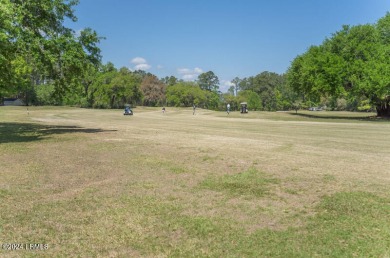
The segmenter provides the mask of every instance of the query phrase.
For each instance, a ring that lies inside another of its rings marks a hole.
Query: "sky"
[[[374,24],[390,10],[390,0],[220,0],[82,0],[74,9],[79,21],[65,24],[77,31],[87,27],[94,29],[101,36],[106,38],[99,45],[102,51],[103,63],[112,62],[117,68],[126,67],[132,70],[141,69],[156,75],[160,78],[171,75],[189,81],[197,79],[200,73],[211,71],[219,78],[221,91],[226,92],[232,79],[236,77],[243,78],[256,75],[264,71],[279,73],[285,73],[295,57],[303,53],[312,45],[320,45],[326,37],[330,37],[345,25]]]

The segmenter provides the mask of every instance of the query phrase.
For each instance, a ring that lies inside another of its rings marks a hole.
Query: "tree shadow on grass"
[[[323,119],[342,120],[348,120],[361,121],[380,122],[390,122],[390,118],[373,116],[363,116],[359,117],[349,116],[333,115],[329,114],[323,115],[325,114],[320,114],[312,113],[314,114],[301,113],[297,112],[299,113],[289,113],[290,115],[303,117],[315,119]]]
[[[109,130],[97,129],[85,128],[74,126],[48,125],[43,125],[31,123],[0,123],[0,144],[5,143],[30,142],[42,140],[52,135],[62,134],[77,133],[92,133],[111,132],[117,130]]]

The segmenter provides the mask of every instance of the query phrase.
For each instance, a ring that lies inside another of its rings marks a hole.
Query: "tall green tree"
[[[142,78],[139,74],[133,73],[126,67],[122,67],[115,75],[107,87],[109,88],[108,95],[110,98],[110,108],[123,108],[126,104],[130,104],[134,105],[137,103],[139,103],[142,98],[142,93],[140,89],[141,81],[142,83]]]
[[[15,58],[16,47],[13,41],[15,32],[14,31],[15,27],[13,25],[13,10],[11,2],[7,0],[0,0],[0,62],[0,100],[3,94],[8,94],[9,89],[8,86],[13,81],[11,61]]]
[[[253,77],[245,78],[239,81],[239,86],[242,91],[251,91],[257,94],[260,99],[261,103],[261,110],[274,111],[279,109],[283,109],[286,107],[287,97],[281,95],[288,92],[287,87],[285,80],[285,76],[272,72],[265,71]],[[255,109],[259,110],[258,105]],[[284,101],[284,104],[280,103]]]
[[[256,92],[248,90],[243,90],[245,91],[240,91],[238,95],[239,102],[247,102],[249,111],[250,110],[254,110],[254,111],[263,109],[262,108],[262,105],[260,97]]]
[[[54,93],[59,99],[72,87],[80,84],[89,63],[97,65],[100,61],[100,50],[97,46],[101,38],[92,29],[84,29],[79,36],[72,30],[64,26],[65,18],[75,22],[77,19],[73,12],[73,7],[78,4],[78,0],[42,0],[38,1],[32,0],[1,0],[1,13],[2,19],[0,33],[0,41],[2,45],[2,55],[0,59],[0,74],[5,75],[0,82],[0,91],[17,94],[24,90],[26,92],[37,84],[51,82],[54,86]]]
[[[103,66],[102,66],[96,78],[92,84],[90,89],[92,104],[91,106],[95,108],[123,108],[127,104],[134,106],[142,102],[142,94],[140,87],[142,81],[142,77],[140,74],[132,72],[127,68],[123,67],[117,70],[111,62]]]
[[[199,85],[193,82],[180,82],[172,86],[168,86],[166,93],[167,103],[172,106],[178,106],[189,107],[195,104],[196,106],[205,107],[207,100],[206,91],[202,90]]]
[[[239,89],[240,91],[240,84],[242,81],[240,78],[236,77],[230,82],[233,84],[234,94],[236,97],[238,94]]]
[[[170,86],[174,85],[179,82],[178,78],[177,78],[174,76],[167,76],[161,79],[161,80],[165,85]]]
[[[345,26],[340,30],[327,39],[319,46],[313,46],[305,53],[294,59],[288,71],[288,79],[289,83],[296,91],[305,95],[312,96],[342,97],[347,96],[348,99],[360,99],[363,101],[368,100],[371,105],[376,106],[377,116],[390,116],[390,44],[390,14],[388,13],[375,24],[371,24],[354,26]]]
[[[111,83],[118,73],[117,69],[115,67],[112,63],[107,63],[106,65],[102,65],[98,73],[91,86],[89,91],[91,95],[91,107],[96,108],[110,108],[111,90]]]
[[[208,72],[203,73],[198,76],[198,80],[197,81],[201,89],[209,91],[217,92],[219,89],[219,80],[217,76],[212,71],[208,71]]]
[[[228,89],[227,93],[233,96],[235,96],[235,90],[234,86],[230,86]]]
[[[252,90],[257,93],[260,98],[262,103],[261,105],[263,109],[269,111],[273,111],[277,110],[278,103],[277,102],[277,98],[278,88],[282,87],[283,81],[283,76],[272,72],[265,71],[253,77],[252,86]]]

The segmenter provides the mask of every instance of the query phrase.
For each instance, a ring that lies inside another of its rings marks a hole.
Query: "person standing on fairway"
[[[196,107],[194,103],[193,106],[193,115],[195,115]]]
[[[227,107],[227,113],[229,116],[230,112],[230,104],[228,102]]]

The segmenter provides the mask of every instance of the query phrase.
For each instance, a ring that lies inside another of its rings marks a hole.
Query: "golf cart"
[[[240,102],[241,108],[241,112],[239,113],[248,113],[247,104],[247,102],[242,102],[241,104]]]
[[[131,106],[125,106],[125,107],[123,115],[133,115],[133,112],[131,108],[129,107]]]

